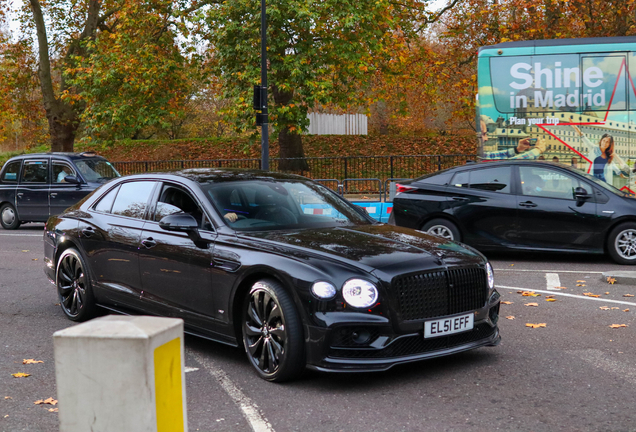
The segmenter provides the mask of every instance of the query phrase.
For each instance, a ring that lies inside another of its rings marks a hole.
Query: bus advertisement
[[[547,40],[508,42],[481,48],[479,52],[478,71],[477,121],[481,155],[485,159],[540,159],[570,165],[627,192],[636,191],[636,177],[634,173],[636,154],[636,37]]]

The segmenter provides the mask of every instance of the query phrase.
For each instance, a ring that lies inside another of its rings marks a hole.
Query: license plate
[[[474,313],[468,314],[424,322],[424,338],[431,338],[453,334],[462,332],[472,330],[474,326]]]

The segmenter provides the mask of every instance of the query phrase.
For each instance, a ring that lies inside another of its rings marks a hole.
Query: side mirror
[[[198,230],[198,224],[195,218],[188,214],[172,214],[174,215],[169,215],[162,218],[159,223],[159,227],[167,231],[192,232]]]
[[[575,198],[578,200],[583,200],[588,199],[591,197],[584,188],[580,187],[576,187],[574,192]]]
[[[72,184],[81,184],[81,180],[77,177],[72,175],[69,175],[64,177],[64,181],[67,183]]]

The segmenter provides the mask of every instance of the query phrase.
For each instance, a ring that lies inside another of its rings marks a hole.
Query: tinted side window
[[[119,187],[116,187],[99,200],[99,202],[93,207],[95,211],[106,213],[110,213],[114,201],[118,191],[119,191]]]
[[[465,172],[460,172],[455,175],[451,182],[451,185],[455,187],[468,187],[469,183],[469,171],[463,171]]]
[[[470,188],[504,193],[510,193],[511,189],[511,171],[510,167],[493,167],[495,168],[490,168],[475,170],[470,173]]]
[[[155,184],[155,182],[149,181],[141,181],[137,182],[131,182],[121,185],[119,192],[112,207],[111,213],[134,218],[143,219],[149,198]]]
[[[432,175],[423,179],[417,181],[419,183],[438,185],[447,185],[449,182],[453,174],[452,172],[443,172],[436,175]]]
[[[205,214],[196,201],[187,191],[181,188],[169,185],[164,185],[155,210],[154,220],[159,221],[166,216],[174,214],[190,214],[196,219],[200,228],[208,230],[212,229],[211,225],[208,220]]]
[[[589,186],[581,183],[575,177],[560,171],[549,168],[525,167],[520,167],[521,188],[523,195],[551,198],[558,198],[571,200],[575,199],[574,192],[579,185],[584,186],[589,193]]]
[[[8,164],[7,165],[2,177],[2,183],[17,183],[20,168],[22,161],[15,161]]]
[[[48,183],[48,161],[25,161],[24,166],[22,172],[21,183]]]

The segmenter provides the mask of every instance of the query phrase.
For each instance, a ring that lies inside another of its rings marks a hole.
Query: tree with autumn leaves
[[[259,83],[260,10],[258,1],[145,0],[133,3],[122,0],[25,0],[20,16],[22,27],[19,38],[8,38],[6,26],[0,36],[0,134],[5,133],[12,119],[46,117],[53,151],[71,150],[78,133],[94,139],[146,138],[149,130],[177,130],[192,113],[191,108],[220,110],[238,133],[256,133],[251,105],[252,86]],[[307,112],[319,109],[366,110],[387,124],[378,130],[406,134],[466,130],[474,127],[474,97],[476,90],[476,57],[479,47],[513,40],[635,35],[635,0],[451,0],[442,11],[430,11],[429,1],[269,0],[268,5],[268,57],[270,121],[278,137],[281,157],[303,157],[302,132],[307,126]],[[226,134],[228,129],[221,126],[207,129]],[[5,10],[9,0],[0,0],[0,12]],[[202,114],[202,118],[214,118],[218,125],[218,117]],[[30,91],[37,82],[40,92]]]

